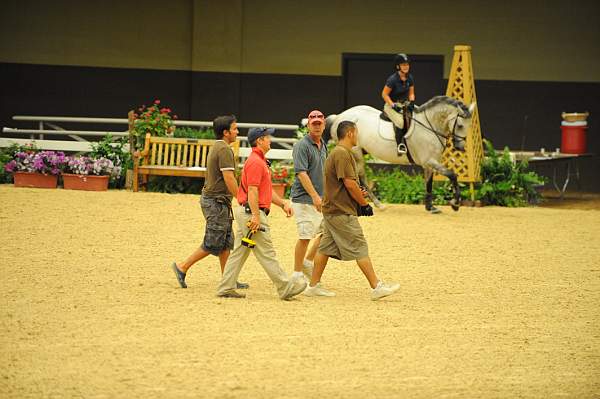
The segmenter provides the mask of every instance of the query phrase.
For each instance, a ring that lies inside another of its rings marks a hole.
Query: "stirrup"
[[[397,147],[397,151],[399,155],[403,155],[407,153],[407,149],[404,143],[399,143]]]

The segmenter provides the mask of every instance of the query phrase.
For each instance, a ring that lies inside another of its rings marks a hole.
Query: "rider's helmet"
[[[394,61],[395,59],[395,65],[397,66],[401,64],[410,63],[409,59],[407,55],[403,53],[400,53],[396,55]]]

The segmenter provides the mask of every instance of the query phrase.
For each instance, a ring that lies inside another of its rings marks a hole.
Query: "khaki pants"
[[[396,126],[401,129],[404,127],[404,121],[403,114],[396,111],[388,104],[386,103],[384,106],[384,111],[385,113]]]
[[[280,297],[282,296],[289,280],[287,275],[280,265],[276,258],[276,253],[274,249],[270,234],[270,229],[267,218],[263,211],[260,211],[260,222],[265,231],[259,231],[252,236],[252,240],[256,242],[256,246],[252,249],[241,245],[241,239],[246,235],[249,230],[245,224],[251,219],[251,214],[245,212],[244,207],[239,206],[233,210],[236,222],[235,239],[234,248],[229,257],[224,269],[223,275],[217,293],[219,295],[236,288],[238,277],[250,253],[253,252],[256,258],[274,284]]]

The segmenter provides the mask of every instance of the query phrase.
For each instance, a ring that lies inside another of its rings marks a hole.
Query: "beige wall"
[[[61,0],[50,1],[4,1],[0,22],[0,61],[29,63],[233,72],[341,75],[341,52],[435,54],[445,54],[447,76],[455,43],[472,45],[475,76],[480,79],[571,81],[600,81],[600,8],[595,1],[513,1],[495,2],[430,0],[424,1],[302,0],[244,0],[108,1],[88,2]]]
[[[35,0],[5,0],[0,3],[0,62],[134,68],[189,69],[191,64],[191,3],[187,0],[150,1],[106,0],[92,1],[58,0],[47,1]]]

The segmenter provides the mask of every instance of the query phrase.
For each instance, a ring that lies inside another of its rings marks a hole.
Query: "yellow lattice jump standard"
[[[468,133],[464,152],[455,149],[452,145],[451,140],[448,141],[447,147],[442,155],[442,164],[456,173],[459,182],[465,182],[470,184],[471,199],[474,200],[474,183],[480,181],[481,162],[483,158],[483,148],[480,124],[477,106],[473,113],[471,127]],[[461,101],[467,105],[467,106],[476,101],[474,78],[471,56],[471,46],[465,45],[456,45],[454,48],[454,54],[447,88],[446,95]],[[436,175],[435,180],[444,180],[444,176]]]

